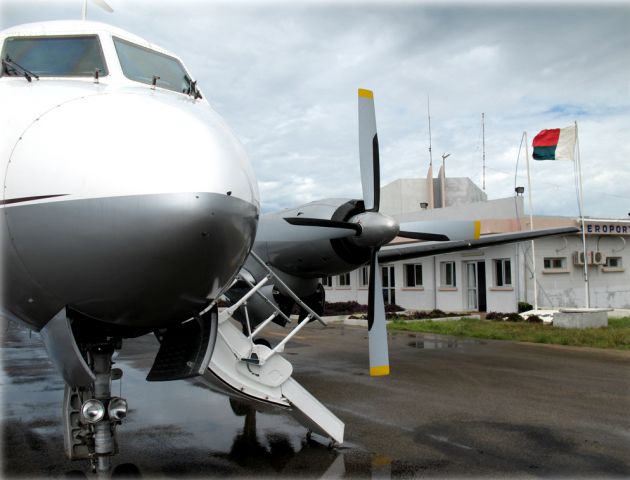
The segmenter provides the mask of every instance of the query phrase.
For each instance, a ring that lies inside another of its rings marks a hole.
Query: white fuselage
[[[100,320],[116,324],[146,326],[182,321],[202,308],[203,298],[212,298],[238,270],[252,244],[258,219],[259,199],[256,181],[245,151],[223,121],[203,98],[133,79],[123,70],[114,38],[181,63],[177,57],[127,32],[95,22],[70,21],[29,24],[0,32],[0,43],[19,37],[51,37],[95,35],[100,43],[107,74],[68,76],[45,76],[29,81],[23,76],[3,74],[0,78],[0,165],[3,181],[2,224],[5,287],[2,312],[39,328],[60,308],[69,307]]]

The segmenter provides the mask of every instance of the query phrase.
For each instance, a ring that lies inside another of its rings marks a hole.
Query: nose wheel
[[[112,367],[112,357],[116,347],[119,348],[120,342],[112,342],[85,346],[87,362],[95,376],[94,382],[89,387],[73,387],[66,385],[64,395],[64,444],[68,457],[73,460],[89,459],[93,473],[104,474],[111,472],[111,459],[118,451],[116,436],[116,430],[126,416],[128,409],[127,400],[111,395],[111,381],[122,378],[122,370]]]

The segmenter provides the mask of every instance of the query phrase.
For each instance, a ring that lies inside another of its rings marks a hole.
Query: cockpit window
[[[99,69],[99,75],[104,76],[108,74],[98,35],[82,35],[80,36],[10,37],[5,40],[2,50],[2,59],[9,59],[39,76],[93,76],[96,69]]]
[[[190,87],[190,80],[181,63],[175,58],[121,39],[114,37],[114,42],[123,72],[128,79],[148,84],[153,84],[154,78],[157,86],[182,93],[187,91]]]

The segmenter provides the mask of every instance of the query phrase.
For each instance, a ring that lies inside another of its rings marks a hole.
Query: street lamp
[[[444,178],[445,176],[445,159],[449,157],[450,155],[450,153],[445,153],[441,155],[442,159],[442,167]]]
[[[445,159],[449,157],[451,155],[448,153],[443,153],[441,157],[442,157],[442,169],[441,184],[442,208],[446,207],[446,186],[445,163]]]

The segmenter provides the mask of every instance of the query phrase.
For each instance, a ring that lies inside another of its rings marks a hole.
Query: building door
[[[477,271],[477,262],[465,262],[466,268],[466,282],[467,304],[466,308],[469,310],[478,310],[478,294]]]
[[[486,281],[485,262],[480,260],[477,264],[477,277],[478,299],[478,310],[481,312],[485,312],[487,309],[486,294]]]
[[[393,265],[380,267],[382,268],[382,282],[383,296],[385,305],[390,304],[395,304],[395,270]]]
[[[482,311],[486,311],[487,307],[486,296],[486,285],[485,262],[481,261],[477,262],[469,262],[465,263],[466,281],[466,308],[469,310]]]

